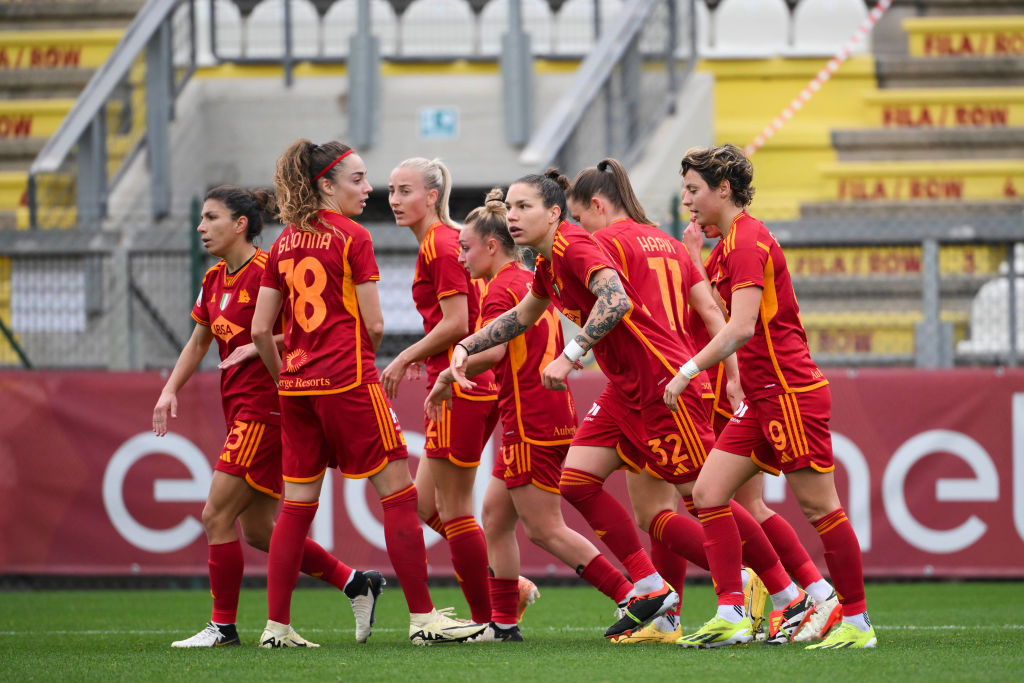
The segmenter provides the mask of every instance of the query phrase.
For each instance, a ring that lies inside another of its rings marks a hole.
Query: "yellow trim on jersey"
[[[248,473],[246,473],[245,480],[250,487],[266,495],[278,500],[282,497],[282,494],[261,486],[254,481]]]
[[[617,238],[611,238],[619,254],[620,262],[623,276],[628,280],[629,279],[628,266],[623,248]]]

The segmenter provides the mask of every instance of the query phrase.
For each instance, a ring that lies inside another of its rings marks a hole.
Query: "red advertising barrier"
[[[214,462],[225,435],[216,373],[201,373],[179,394],[179,414],[166,438],[158,439],[149,431],[152,409],[164,380],[160,373],[56,372],[4,372],[0,374],[0,546],[0,574],[60,574],[111,575],[206,574],[207,551],[200,517]],[[853,371],[831,370],[834,442],[840,495],[862,543],[866,575],[875,576],[987,576],[1024,577],[1024,371],[963,370],[929,371],[879,369]],[[389,569],[378,502],[369,484],[331,473],[312,532],[315,538],[352,566]],[[824,568],[821,546],[781,479],[766,478],[766,500],[792,522],[817,563]],[[413,454],[422,447],[422,384],[404,384],[395,406]],[[521,538],[523,574],[572,576],[570,569]],[[432,574],[453,575],[447,549],[436,533],[425,531]],[[600,373],[585,373],[573,383],[581,413],[605,384]],[[265,570],[265,554],[247,548],[247,572],[257,575]],[[568,522],[592,540],[594,536],[577,513],[565,505]],[[622,473],[609,477],[609,489],[625,501]],[[478,505],[488,478],[480,474],[477,487]]]

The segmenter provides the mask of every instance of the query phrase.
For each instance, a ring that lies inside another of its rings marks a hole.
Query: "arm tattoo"
[[[632,309],[632,305],[623,288],[617,273],[613,272],[609,275],[594,276],[590,283],[589,288],[596,298],[596,302],[584,326],[583,334],[577,335],[575,339],[583,348],[588,349],[610,332],[613,327]]]
[[[469,356],[511,340],[525,332],[529,327],[518,320],[516,309],[511,309],[494,320],[485,327],[461,342],[466,348]]]

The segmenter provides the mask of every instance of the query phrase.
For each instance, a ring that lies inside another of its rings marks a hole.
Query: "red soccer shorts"
[[[831,394],[827,385],[807,392],[777,395],[755,400],[746,399],[720,436],[715,446],[717,449],[736,454],[751,454],[752,459],[760,468],[774,475],[809,467],[821,472],[829,472],[835,468],[829,424],[831,405]]]
[[[378,473],[391,461],[407,458],[405,440],[395,414],[378,383],[361,385],[349,391],[335,394],[315,395],[281,396],[283,443],[282,472],[284,481],[309,482],[318,479],[328,467],[338,467],[344,476],[350,478],[365,478]]]
[[[219,458],[215,466],[215,470],[242,478],[253,488],[274,498],[280,498],[282,489],[281,466],[281,429],[279,425],[245,420],[234,420]]]
[[[499,456],[495,459],[492,475],[505,481],[506,487],[510,489],[525,485],[532,484],[544,490],[558,494],[562,467],[569,448],[568,444],[553,446],[542,446],[519,442],[502,445]]]
[[[425,417],[426,444],[424,450],[427,458],[446,459],[460,467],[477,467],[480,463],[482,451],[497,424],[499,413],[497,400],[475,401],[453,396],[451,400],[451,410],[446,405],[442,410],[442,419],[436,423]]]
[[[714,435],[710,425],[709,403],[700,397],[699,391],[684,393],[679,403],[680,411],[670,411],[660,400],[640,409],[631,408],[609,384],[586,415],[573,440],[574,445],[616,447],[620,457],[632,471],[643,471],[674,484],[684,483],[695,479],[714,441]]]

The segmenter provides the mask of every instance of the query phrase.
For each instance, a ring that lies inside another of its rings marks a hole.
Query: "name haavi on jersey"
[[[666,239],[658,237],[654,237],[641,235],[636,238],[638,243],[644,251],[676,254],[677,252],[674,246]]]

